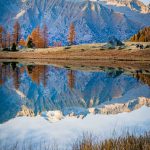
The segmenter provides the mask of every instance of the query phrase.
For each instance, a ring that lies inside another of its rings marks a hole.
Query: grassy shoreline
[[[73,146],[72,150],[150,150],[150,133],[145,133],[144,135],[138,136],[127,134],[126,136],[122,137],[107,139],[103,141],[93,140],[95,139],[91,137],[93,136],[84,136],[78,140],[73,144]]]
[[[60,68],[64,68],[74,70],[92,71],[99,71],[103,70],[103,69],[108,67],[108,68],[112,67],[113,68],[122,68],[125,70],[130,72],[138,70],[146,70],[149,74],[150,70],[150,61],[127,61],[109,60],[68,60],[50,59],[0,59],[0,63],[6,62],[7,63],[12,62],[16,62],[20,63],[24,65],[49,65]]]
[[[129,61],[150,61],[150,48],[145,49],[141,50],[140,49],[136,49],[134,45],[134,48],[130,42],[130,45],[127,43],[125,44],[130,46],[126,46],[126,48],[119,50],[117,48],[115,49],[104,49],[102,48],[103,44],[93,44],[79,45],[67,47],[57,47],[42,49],[25,49],[21,51],[15,52],[7,52],[1,51],[0,54],[0,59],[38,59],[65,60],[110,60]]]

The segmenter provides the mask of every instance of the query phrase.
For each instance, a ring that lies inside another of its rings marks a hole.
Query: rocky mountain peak
[[[137,0],[127,0],[123,1],[115,0],[105,0],[109,5],[102,3],[102,1],[91,1],[79,0],[75,1],[71,0],[25,0],[13,1],[9,0],[6,2],[3,0],[0,1],[1,16],[0,17],[0,24],[4,26],[9,32],[12,32],[14,23],[17,19],[21,25],[22,36],[25,38],[31,33],[34,28],[38,26],[42,27],[45,22],[49,28],[50,45],[54,42],[59,42],[61,41],[63,45],[67,45],[67,37],[70,24],[73,22],[75,26],[76,34],[76,43],[107,42],[110,36],[116,36],[117,39],[122,40],[129,39],[133,35],[139,31],[142,27],[150,25],[150,14],[147,13],[143,14],[141,13],[141,9],[144,13],[144,7],[146,12],[147,8],[145,5]],[[132,9],[129,9],[129,4]],[[112,3],[117,5],[111,5]]]

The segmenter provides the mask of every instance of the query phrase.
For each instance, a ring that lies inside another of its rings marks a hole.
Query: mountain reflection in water
[[[132,72],[128,72],[121,68],[102,67],[99,72],[94,72],[75,70],[68,69],[45,65],[23,65],[19,63],[11,62],[13,63],[1,63],[0,66],[0,122],[6,121],[16,116],[22,105],[24,105],[33,110],[35,114],[48,110],[61,110],[65,114],[74,111],[74,113],[86,113],[88,108],[95,107],[107,102],[113,102],[114,99],[120,101],[120,98],[125,101],[127,101],[131,99],[135,99],[141,96],[150,98],[150,73],[144,70],[136,70]]]

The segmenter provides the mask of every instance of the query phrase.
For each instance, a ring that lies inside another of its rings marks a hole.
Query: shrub
[[[16,44],[14,42],[11,49],[13,51],[17,51],[16,46]]]

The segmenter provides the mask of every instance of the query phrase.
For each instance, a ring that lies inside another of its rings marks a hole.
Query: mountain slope
[[[126,11],[122,12],[122,8],[120,11],[113,9],[113,7],[109,8],[107,4],[102,4],[98,1],[87,1],[55,0],[30,0],[10,1],[10,0],[6,2],[3,0],[0,3],[0,7],[2,11],[2,15],[0,17],[0,24],[5,25],[11,32],[13,24],[17,19],[21,23],[22,31],[23,36],[26,37],[32,30],[34,28],[38,25],[42,26],[45,22],[48,26],[49,30],[49,35],[51,40],[50,42],[58,41],[62,41],[62,43],[66,44],[69,26],[70,26],[70,23],[74,22],[76,31],[76,43],[102,42],[107,41],[109,37],[114,35],[118,38],[122,40],[127,39],[138,31],[142,27],[150,23],[148,23],[147,19],[150,18],[150,14],[143,14],[130,10],[130,12]],[[133,13],[133,15],[130,14]]]
[[[150,13],[150,8],[147,6],[142,2],[138,0],[101,0],[104,1],[109,5],[114,5],[120,7],[127,7],[132,10],[135,11],[143,13]]]

